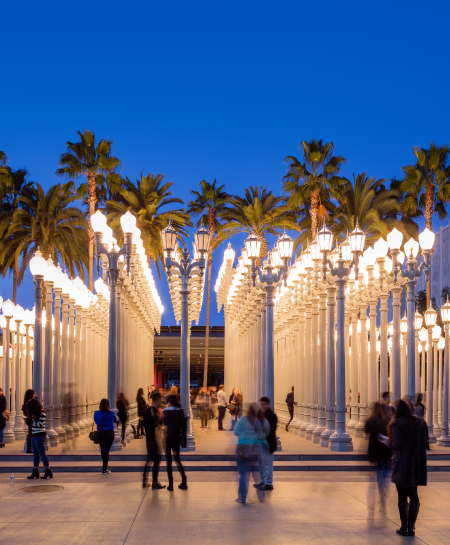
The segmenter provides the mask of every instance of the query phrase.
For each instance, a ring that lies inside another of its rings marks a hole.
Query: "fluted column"
[[[15,387],[12,392],[13,397],[15,394],[16,406],[16,411],[14,429],[15,440],[25,440],[25,433],[23,427],[23,418],[21,408],[21,400],[23,400],[22,384],[21,377],[21,367],[23,364],[20,328],[22,320],[15,320],[16,326],[16,343],[15,366]]]
[[[359,411],[359,421],[355,428],[356,436],[360,437],[364,436],[365,425],[368,414],[367,385],[369,355],[368,350],[367,325],[367,315],[368,307],[366,304],[362,304],[360,308],[361,312],[360,324],[359,347],[360,356],[359,359],[360,362],[359,367],[360,372],[359,389],[360,396]]]
[[[326,343],[327,339],[326,324],[327,296],[325,291],[321,291],[319,294],[319,332],[318,336],[319,344],[318,373],[318,424],[313,434],[314,435],[313,442],[316,443],[320,443],[322,434],[326,428]]]
[[[369,301],[370,307],[370,354],[369,361],[368,388],[369,393],[368,395],[370,407],[372,407],[373,403],[379,398],[378,391],[378,356],[376,346],[376,329],[377,307],[377,299],[373,298]]]
[[[9,394],[12,384],[11,361],[9,343],[10,345],[10,318],[5,315],[6,323],[3,339],[3,356],[5,363],[5,386],[4,393],[6,400],[7,408],[9,409],[12,417],[12,398]],[[12,418],[6,422],[4,430],[4,443],[11,443],[15,441],[15,437],[12,424],[13,423]]]
[[[311,316],[311,333],[310,338],[311,368],[310,373],[311,381],[310,379],[311,389],[311,420],[310,424],[306,430],[306,440],[313,440],[313,433],[318,423],[318,341],[318,329],[319,301],[318,297],[312,297]]]
[[[66,443],[66,434],[61,421],[62,389],[61,348],[61,296],[62,292],[61,288],[54,286],[54,297],[55,324],[53,358],[53,393],[52,397],[53,401],[53,427],[58,436],[59,443]]]
[[[353,307],[351,314],[352,322],[351,347],[351,367],[350,371],[351,399],[351,418],[346,425],[349,430],[354,430],[358,422],[359,413],[358,408],[358,362],[359,358],[358,335],[358,308]]]
[[[401,353],[400,328],[400,311],[401,303],[400,299],[402,288],[397,286],[392,288],[393,300],[393,338],[392,349],[391,376],[391,386],[394,401],[395,401],[401,398]]]
[[[311,409],[312,399],[311,395],[312,391],[312,383],[311,364],[307,363],[311,361],[311,330],[312,332],[311,323],[312,304],[309,300],[305,306],[305,364],[304,369],[305,373],[305,377],[304,381],[305,385],[305,419],[300,428],[300,437],[306,437],[306,431],[311,423]]]
[[[434,434],[433,427],[434,404],[433,395],[433,386],[434,382],[433,377],[433,350],[432,329],[428,327],[428,343],[427,366],[427,410],[426,417],[429,434],[429,443],[436,443],[436,438]]]
[[[75,298],[69,298],[69,390],[68,394],[69,404],[69,423],[73,430],[73,437],[75,438],[79,437],[80,433],[79,427],[76,421],[77,386],[76,361],[75,325]]]
[[[439,427],[439,438],[441,435],[441,429],[443,424],[442,417],[442,388],[443,382],[442,378],[443,368],[443,350],[438,347],[438,383],[437,398],[438,404],[437,415],[437,419]]]
[[[350,390],[351,386],[351,370],[350,347],[350,323],[351,315],[349,303],[348,301],[345,302],[344,319],[344,330],[345,362],[345,400],[346,410],[345,415],[346,427],[349,424],[351,415]]]
[[[433,386],[432,390],[433,394],[433,429],[435,437],[440,437],[440,428],[438,420],[438,382],[439,378],[438,361],[438,350],[437,346],[438,344],[438,340],[433,341]]]
[[[383,293],[379,295],[380,301],[380,393],[382,396],[384,392],[388,391],[388,355],[387,344],[388,326],[387,315],[388,305],[387,303],[389,296]]]
[[[46,290],[46,313],[45,336],[44,371],[44,379],[43,383],[44,389],[44,397],[43,401],[46,414],[46,421],[45,425],[50,446],[54,447],[59,445],[58,434],[53,428],[53,414],[52,383],[53,379],[52,372],[52,342],[53,338],[52,325],[53,283],[44,279],[44,283]]]
[[[70,424],[69,416],[70,404],[70,385],[69,362],[69,326],[68,322],[69,318],[69,294],[62,292],[62,317],[61,340],[61,423],[63,429],[64,429],[66,441],[72,440],[74,436],[72,427]]]
[[[335,323],[336,289],[335,285],[328,285],[327,290],[327,309],[328,313],[327,326],[328,331],[327,340],[326,369],[326,428],[321,435],[321,447],[329,447],[329,438],[335,431],[335,343]]]
[[[89,355],[88,348],[88,332],[87,328],[88,312],[88,308],[81,308],[81,346],[80,369],[80,392],[81,396],[80,401],[80,425],[83,434],[85,433],[89,434],[89,423],[87,420],[87,395],[86,390],[88,370],[89,369],[87,363]]]

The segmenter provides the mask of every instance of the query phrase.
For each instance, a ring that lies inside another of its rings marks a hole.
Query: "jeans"
[[[223,420],[225,416],[226,412],[226,407],[222,406],[219,406],[218,409],[219,413],[218,422],[218,428],[219,430],[223,429]]]
[[[3,443],[4,430],[2,428],[0,431],[0,443]]]
[[[199,414],[200,414],[201,426],[203,428],[207,428],[208,423],[209,411],[208,409],[200,409]]]
[[[381,503],[384,503],[385,499],[387,496],[388,489],[390,477],[391,468],[391,464],[390,460],[380,460],[377,464],[377,482],[380,499]]]
[[[186,479],[184,469],[181,463],[180,457],[180,453],[179,436],[166,436],[166,464],[169,483],[173,481],[172,464],[172,450],[173,452],[175,461],[183,481]]]
[[[109,458],[109,453],[114,440],[114,430],[103,430],[99,432],[99,443],[101,450],[101,456],[103,463],[103,471],[104,473],[107,469]]]
[[[258,456],[259,470],[262,484],[263,483],[266,485],[273,486],[273,468],[274,454],[270,452],[269,447],[266,442],[266,444],[260,444],[258,447]]]
[[[248,459],[243,459],[238,456],[236,456],[237,465],[239,474],[239,480],[238,499],[245,503],[247,496],[248,492],[248,488],[250,477],[250,473],[252,473],[255,484],[257,483],[257,479],[258,467],[257,463],[256,456],[252,458]]]
[[[147,451],[147,459],[144,468],[144,483],[147,479],[148,467],[150,464],[150,462],[153,462],[152,473],[152,482],[157,483],[158,481],[159,469],[161,458],[158,447],[156,441],[146,441]]]
[[[398,504],[404,504],[408,503],[408,496],[411,503],[419,503],[419,499],[417,491],[417,486],[413,487],[401,487],[397,485],[396,486],[398,494]]]
[[[45,469],[49,469],[49,462],[47,456],[45,452],[45,445],[46,435],[40,436],[32,436],[33,461],[33,466],[36,470],[39,467],[40,459],[42,460]]]

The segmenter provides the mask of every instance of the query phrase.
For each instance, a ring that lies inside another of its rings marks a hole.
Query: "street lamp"
[[[10,389],[12,389],[12,374],[10,348],[10,322],[14,314],[15,306],[12,301],[8,299],[7,301],[3,302],[2,309],[6,322],[4,331],[3,342],[3,353],[5,364],[5,395],[7,402],[7,406],[10,399]],[[12,421],[11,419],[6,422],[4,434],[4,442],[7,443],[14,442],[15,438],[12,428]],[[12,412],[12,403],[9,403],[10,412]]]
[[[429,432],[429,443],[436,443],[436,438],[433,432],[433,362],[432,364],[433,356],[433,329],[436,323],[437,312],[431,307],[425,311],[424,315],[425,323],[428,333],[428,343],[427,366],[427,424]]]
[[[364,248],[366,234],[357,227],[350,233],[348,242],[350,250],[354,257],[349,266],[345,267],[346,260],[342,254],[342,244],[340,248],[339,256],[337,260],[337,268],[334,268],[333,264],[326,256],[331,250],[333,239],[324,227],[318,235],[318,243],[323,255],[323,275],[326,280],[327,265],[332,276],[336,276],[337,294],[337,333],[336,356],[336,431],[329,437],[329,449],[333,451],[349,451],[353,449],[351,436],[345,430],[345,415],[346,411],[345,400],[345,343],[344,339],[345,329],[344,319],[345,303],[345,285],[353,268],[357,279],[358,275],[358,265],[359,257]]]
[[[444,379],[443,404],[442,424],[441,429],[441,435],[436,443],[440,446],[450,447],[449,427],[448,423],[449,413],[448,405],[449,407],[449,349],[450,351],[449,342],[450,314],[450,303],[448,297],[446,303],[441,307],[440,312],[443,324],[444,324],[445,337],[444,354]]]
[[[273,323],[274,295],[278,284],[283,277],[284,286],[287,286],[288,271],[287,264],[292,255],[293,245],[292,239],[285,233],[277,239],[277,251],[278,255],[275,259],[279,258],[282,263],[280,269],[276,274],[274,271],[273,255],[269,253],[263,272],[260,267],[256,267],[256,261],[259,257],[260,241],[256,241],[257,236],[253,233],[246,239],[245,244],[248,257],[251,261],[251,271],[253,287],[255,288],[257,273],[262,287],[266,295],[265,301],[266,311],[266,347],[265,368],[263,384],[266,389],[265,395],[269,397],[273,406],[275,402],[274,391],[274,357],[273,334]]]
[[[189,326],[190,322],[189,317],[189,297],[192,287],[189,282],[196,276],[196,269],[198,269],[198,275],[202,278],[206,264],[205,256],[208,252],[210,239],[208,230],[202,227],[197,230],[194,235],[194,252],[198,253],[200,259],[192,261],[190,258],[189,252],[186,246],[183,247],[181,260],[172,259],[172,254],[175,250],[177,243],[177,233],[169,220],[168,226],[161,231],[161,237],[163,249],[165,253],[165,265],[169,284],[175,268],[179,273],[181,282],[180,292],[181,298],[181,335],[180,358],[180,392],[181,404],[188,419],[190,414],[189,393]]]
[[[99,276],[100,270],[100,262],[102,254],[107,258],[108,266],[107,273],[109,282],[110,298],[109,334],[108,343],[108,398],[111,404],[115,401],[117,381],[116,348],[117,348],[116,329],[116,295],[117,281],[119,273],[119,256],[125,255],[127,262],[127,271],[129,270],[129,266],[132,249],[132,221],[126,213],[121,219],[121,225],[124,232],[124,246],[120,249],[116,248],[116,243],[111,234],[106,222],[106,218],[99,210],[90,217],[91,225],[94,231],[95,256],[97,263],[97,273]],[[101,242],[105,233],[105,243]]]
[[[42,371],[42,286],[44,279],[44,274],[47,267],[47,264],[40,251],[38,250],[30,261],[30,270],[34,278],[35,288],[35,321],[34,354],[33,377],[33,388],[38,398],[42,401],[42,385],[41,381]]]
[[[419,236],[419,241],[425,261],[417,268],[417,263],[416,259],[419,248],[419,244],[411,238],[404,246],[407,259],[406,268],[398,261],[403,235],[396,228],[387,236],[393,259],[393,266],[394,280],[397,281],[397,276],[399,272],[402,277],[407,279],[406,283],[407,299],[407,318],[408,322],[407,329],[407,394],[413,397],[415,394],[415,332],[414,321],[415,299],[415,288],[417,280],[424,270],[427,282],[430,269],[430,258],[435,236],[429,229],[425,229]]]

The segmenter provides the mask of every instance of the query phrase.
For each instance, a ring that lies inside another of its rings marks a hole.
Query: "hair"
[[[0,392],[3,393],[3,389],[1,388],[0,387]]]
[[[382,395],[382,399],[385,400],[387,396],[388,397],[390,396],[390,392],[384,392]]]
[[[292,386],[292,391],[294,391],[294,386]]]
[[[169,394],[166,398],[166,402],[169,403],[173,406],[178,408],[182,408],[181,407],[180,403],[176,394]]]
[[[22,407],[22,411],[25,415],[26,414],[28,413],[27,409],[27,405],[29,401],[35,397],[35,391],[32,389],[27,389],[24,396],[24,401]]]
[[[257,408],[255,403],[251,403],[248,405],[247,412],[247,416],[251,423],[254,424],[255,421],[257,416]]]
[[[382,404],[380,402],[376,401],[373,405],[370,415],[370,418],[374,419],[378,419],[381,418],[385,420],[387,420],[384,413],[382,408]]]
[[[417,397],[416,404],[422,403],[423,401],[423,395],[422,393],[418,393]]]
[[[108,399],[107,398],[103,398],[100,402],[99,406],[99,410],[105,412],[110,411],[110,404]]]
[[[152,400],[155,401],[162,398],[162,396],[160,392],[156,391],[154,392],[152,392],[150,397],[151,397]]]
[[[27,410],[28,414],[29,414],[36,418],[42,411],[43,407],[41,403],[37,397],[33,397],[32,399],[28,401],[27,406]]]
[[[403,400],[399,399],[396,403],[396,407],[394,416],[388,426],[388,430],[391,437],[391,432],[393,424],[399,419],[403,419],[406,423],[406,429],[407,437],[415,438],[416,434],[415,418],[412,414],[409,405]]]
[[[262,402],[266,403],[270,405],[270,398],[266,396],[264,396],[260,398],[260,402]]]
[[[177,391],[177,386],[173,385],[172,386],[170,390],[170,392],[176,393]]]
[[[223,390],[224,389],[224,385],[222,384],[220,385],[219,386],[219,390]]]
[[[138,404],[140,401],[140,396],[141,398],[144,394],[144,390],[143,388],[139,388],[137,392],[136,401]]]

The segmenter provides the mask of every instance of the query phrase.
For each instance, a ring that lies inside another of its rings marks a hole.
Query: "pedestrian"
[[[143,423],[143,417],[148,405],[145,399],[144,394],[144,389],[139,387],[136,398],[137,407],[138,421],[137,438],[140,438],[140,432],[142,437],[145,436],[144,428]]]
[[[5,394],[4,396],[3,391],[0,387],[0,448],[6,447],[5,446],[5,444],[3,440],[4,432],[5,431],[3,431],[6,426],[6,420],[4,416],[4,412],[5,412],[7,408],[7,404]]]
[[[379,435],[388,436],[387,429],[389,422],[384,412],[381,403],[375,401],[370,416],[366,422],[365,427],[365,433],[369,436],[368,449],[369,460],[376,465],[377,475],[377,482],[381,505],[385,506],[386,498],[388,494],[388,489],[391,466],[391,458],[392,454],[390,448],[379,440]]]
[[[237,423],[234,429],[234,434],[238,437],[238,441],[236,449],[236,459],[239,476],[239,483],[238,496],[235,501],[239,503],[245,503],[247,498],[250,473],[252,473],[256,484],[257,480],[258,468],[258,445],[261,439],[265,437],[264,432],[257,418],[257,413],[256,404],[253,403],[248,405],[247,415],[243,416]],[[263,501],[265,496],[264,490],[257,487],[258,500]],[[268,431],[269,427],[268,422],[264,429]]]
[[[218,405],[217,388],[213,385],[210,390],[210,396],[212,416],[213,419],[218,419]]]
[[[143,420],[146,436],[147,458],[144,468],[143,481],[143,486],[144,488],[148,486],[147,474],[148,474],[150,462],[152,462],[152,489],[161,489],[166,488],[158,480],[161,456],[157,439],[157,432],[161,429],[162,421],[162,415],[160,410],[162,398],[161,394],[158,392],[154,392],[151,399],[152,403],[145,411]]]
[[[398,505],[401,523],[401,527],[396,531],[398,535],[409,536],[415,536],[415,525],[420,507],[417,486],[427,486],[426,441],[425,432],[419,419],[412,414],[408,405],[402,400],[398,400],[394,417],[388,425],[389,440],[388,445],[392,450],[392,481],[396,486],[398,494]],[[408,497],[410,501],[408,506]]]
[[[186,417],[178,399],[177,395],[171,394],[167,397],[167,406],[163,412],[164,424],[166,429],[165,442],[166,463],[169,485],[166,490],[173,491],[172,455],[173,452],[175,461],[181,476],[182,481],[178,488],[184,490],[188,489],[186,474],[180,460],[180,440],[185,444],[186,438]]]
[[[393,416],[395,411],[393,406],[391,405],[390,400],[390,393],[388,392],[384,392],[382,396],[382,409],[384,413],[386,418],[390,421]]]
[[[210,431],[208,428],[208,420],[210,415],[211,409],[211,400],[206,388],[202,387],[198,396],[197,397],[197,405],[201,422],[201,428],[202,432],[206,431],[208,434]]]
[[[52,471],[49,466],[49,462],[45,450],[45,442],[47,434],[45,428],[46,414],[42,405],[38,398],[34,396],[27,404],[27,413],[32,417],[32,439],[33,461],[33,467],[32,474],[26,478],[31,479],[39,479],[39,467],[40,459],[42,460],[44,467],[44,475],[42,479],[53,478]]]
[[[30,400],[36,397],[34,389],[28,389],[25,393],[24,397],[24,401],[22,407],[22,411],[25,423],[28,429],[28,433],[26,439],[26,446],[27,444],[26,453],[32,453],[32,448],[31,444],[32,436],[32,419],[28,412],[27,405]]]
[[[224,390],[224,385],[220,385],[219,390],[217,394],[218,404],[218,431],[226,431],[223,427],[223,420],[225,416],[226,412],[227,404],[227,395]]]
[[[261,480],[259,484],[253,486],[262,490],[273,490],[273,471],[274,453],[277,449],[276,431],[278,422],[277,416],[272,410],[270,406],[270,399],[264,395],[260,400],[260,408],[257,417],[262,428],[264,437],[262,437],[258,444],[258,457],[259,469]],[[265,429],[268,423],[269,429]]]
[[[286,398],[286,402],[290,416],[290,420],[289,421],[286,425],[286,431],[288,431],[289,427],[290,424],[293,419],[294,415],[294,386],[292,386],[292,390],[288,393]]]
[[[114,440],[114,424],[117,424],[117,418],[115,412],[111,410],[109,400],[104,398],[100,401],[99,410],[94,411],[94,422],[96,423],[99,436],[99,444],[101,451],[101,457],[103,462],[102,473],[103,475],[107,475],[112,472],[108,469],[109,453]]]
[[[234,418],[231,422],[231,430],[233,430],[237,422],[239,416],[242,409],[243,399],[239,388],[234,388],[231,396],[230,397],[230,403],[233,407],[230,413]]]
[[[430,450],[429,436],[429,432],[427,424],[424,417],[426,410],[425,406],[423,403],[423,395],[424,394],[420,393],[417,395],[417,399],[414,413],[421,421],[425,431],[426,435],[426,450]]]
[[[126,428],[128,417],[128,411],[129,401],[125,395],[123,391],[119,391],[118,398],[116,404],[117,411],[117,416],[121,424],[121,442],[124,448],[127,444],[125,437],[126,433]]]

